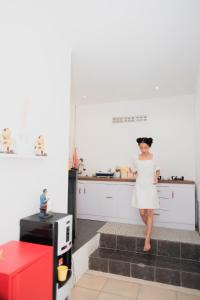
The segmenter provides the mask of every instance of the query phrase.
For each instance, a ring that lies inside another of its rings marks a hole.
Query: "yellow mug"
[[[62,282],[66,280],[68,271],[68,267],[65,265],[61,265],[57,267],[58,275],[58,280]]]

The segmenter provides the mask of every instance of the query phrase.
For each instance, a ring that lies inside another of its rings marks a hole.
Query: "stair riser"
[[[200,244],[193,244],[161,240],[156,240],[152,239],[151,242],[152,248],[149,254],[153,254],[157,256],[173,257],[177,258],[188,259],[198,261],[200,261]],[[139,252],[143,253],[144,238],[138,237],[134,237],[120,236],[108,234],[101,234],[100,239],[100,248],[112,249],[117,250]]]
[[[89,268],[92,270],[111,273],[128,277],[132,277],[141,279],[169,284],[196,289],[200,290],[200,273],[187,272],[182,270],[176,270],[147,265],[115,260],[96,257],[90,257],[89,262]]]

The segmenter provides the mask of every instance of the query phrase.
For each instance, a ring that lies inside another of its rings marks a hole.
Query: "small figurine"
[[[79,159],[78,170],[78,175],[82,175],[83,176],[86,170],[84,164],[84,162],[83,158],[81,158]]]
[[[12,136],[11,131],[9,128],[4,128],[2,134],[2,138],[3,152],[6,153],[13,154],[14,152],[12,148],[13,144]]]
[[[38,215],[42,218],[48,218],[52,216],[52,214],[49,214],[47,211],[49,198],[47,198],[47,189],[45,188],[40,196],[40,215]]]
[[[41,134],[37,139],[35,145],[35,152],[37,156],[47,156],[47,154],[45,152],[45,147],[44,138]]]

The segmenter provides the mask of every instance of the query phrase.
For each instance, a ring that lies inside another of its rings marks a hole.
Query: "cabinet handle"
[[[105,197],[108,199],[112,198],[114,197],[108,196]]]
[[[84,187],[84,194],[86,194],[86,189]]]
[[[155,215],[159,216],[161,214],[157,213],[152,214]]]
[[[79,194],[81,194],[81,188],[79,188]]]
[[[172,191],[172,200],[174,197],[174,191]]]

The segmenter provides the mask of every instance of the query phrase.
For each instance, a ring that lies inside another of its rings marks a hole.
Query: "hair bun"
[[[142,141],[142,138],[140,137],[136,139],[136,140],[139,145]]]
[[[147,144],[150,148],[153,142],[153,138],[149,137],[150,138],[146,137],[140,137],[136,139],[137,143],[140,145],[142,143],[144,143]]]

